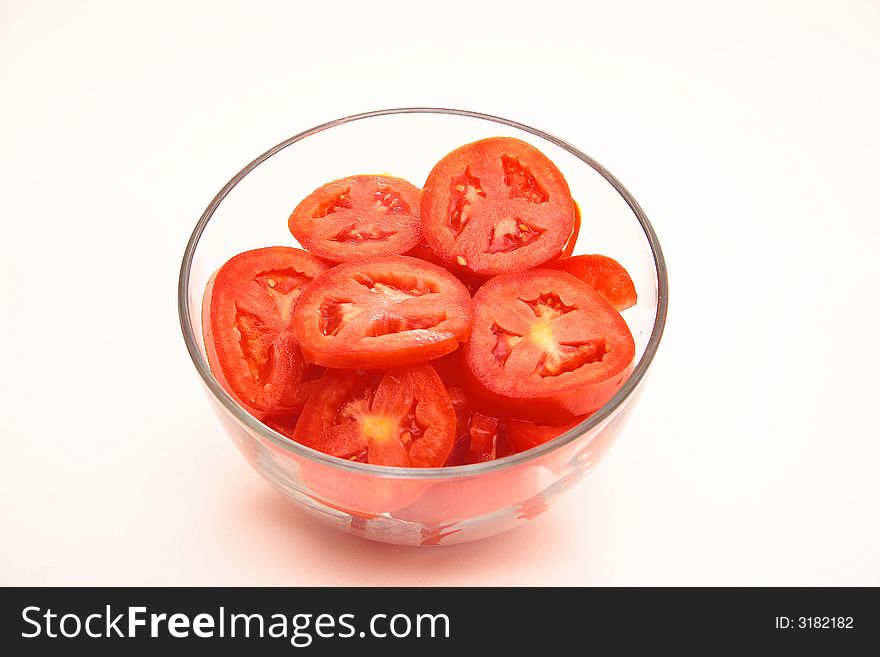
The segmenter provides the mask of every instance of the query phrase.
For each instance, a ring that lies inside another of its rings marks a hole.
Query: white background
[[[876,2],[392,2],[4,2],[0,8],[0,258],[3,311],[0,321],[0,584],[763,584],[880,584],[880,433],[876,423],[878,354],[878,230],[880,7]],[[317,525],[285,501],[246,465],[213,417],[179,335],[175,297],[179,260],[194,223],[215,192],[246,162],[280,140],[325,120],[369,109],[415,105],[462,107],[513,118],[564,137],[608,166],[639,199],[657,230],[668,259],[672,299],[666,334],[640,405],[621,439],[602,466],[538,520],[513,533],[460,547],[418,550],[371,544]]]

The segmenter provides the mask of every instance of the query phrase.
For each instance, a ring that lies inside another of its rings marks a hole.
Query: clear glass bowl
[[[259,156],[229,181],[210,203],[196,225],[184,253],[178,291],[179,314],[185,343],[213,406],[227,432],[248,462],[268,481],[311,515],[341,530],[373,540],[402,545],[454,544],[490,536],[521,524],[543,513],[554,498],[595,467],[618,435],[634,405],[661,338],[667,311],[667,273],[658,240],[645,214],[625,187],[599,163],[563,140],[517,122],[467,111],[431,108],[406,108],[377,111],[341,118],[293,136]],[[446,468],[414,469],[381,467],[338,459],[299,445],[253,418],[222,389],[211,373],[204,353],[200,312],[203,292],[211,274],[230,257],[248,249],[274,245],[297,245],[286,227],[289,214],[298,201],[324,182],[357,173],[389,173],[421,185],[436,160],[459,145],[489,136],[513,136],[531,143],[548,155],[565,175],[584,218],[575,253],[601,253],[617,259],[630,271],[638,293],[638,305],[623,312],[637,344],[636,365],[627,382],[605,406],[572,430],[537,448],[487,463]]]

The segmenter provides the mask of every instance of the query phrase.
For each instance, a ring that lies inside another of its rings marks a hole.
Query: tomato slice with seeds
[[[307,401],[293,435],[294,440],[312,448],[341,458],[388,466],[407,467],[434,467],[443,465],[450,453],[455,437],[456,416],[445,387],[434,369],[427,363],[404,368],[390,369],[384,373],[329,370],[319,382]]]
[[[626,269],[615,260],[604,255],[595,254],[591,255],[581,255],[561,260],[552,264],[552,268],[564,271],[580,279],[597,291],[619,311],[632,307],[637,303],[637,294],[632,280]]]
[[[523,141],[506,137],[495,137],[471,143],[456,149],[440,160],[429,174],[422,192],[421,215],[424,238],[433,251],[452,268],[485,276],[534,267],[559,256],[574,228],[574,207],[567,182],[557,167],[540,151]]]
[[[463,284],[453,275],[441,267],[406,256],[393,256],[366,261],[341,264],[329,270],[304,292],[296,306],[294,324],[301,348],[310,362],[334,368],[382,368],[423,362],[453,352],[469,334],[472,312],[471,298]]]
[[[331,261],[340,262],[407,252],[421,241],[420,202],[420,190],[406,180],[387,176],[369,175],[356,175],[327,183],[302,200],[289,217],[288,226],[295,238],[308,250]]]
[[[319,258],[299,249],[279,246],[252,250],[235,256],[222,266],[210,279],[203,299],[202,320],[204,342],[209,364],[214,375],[223,387],[253,414],[288,414],[298,411],[302,404],[301,384],[305,363],[291,327],[295,303],[304,288],[328,268]]]
[[[532,448],[549,441],[555,438],[581,423],[586,417],[578,417],[566,424],[553,426],[536,424],[525,420],[510,420],[507,425],[507,440],[514,452],[521,452]]]
[[[610,399],[628,375],[634,361],[635,345],[626,323],[615,309],[595,290],[569,274],[551,269],[537,269],[498,276],[486,282],[474,297],[474,317],[471,336],[465,350],[470,382],[476,393],[514,417],[551,423],[592,412]]]

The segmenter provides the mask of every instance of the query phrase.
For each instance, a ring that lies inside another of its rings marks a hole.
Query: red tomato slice
[[[467,370],[467,365],[463,356],[464,350],[462,349],[453,352],[447,355],[432,361],[433,366],[449,389],[455,386],[463,386],[465,381],[465,374]]]
[[[566,273],[549,269],[538,269],[497,276],[484,284],[474,297],[474,318],[470,340],[464,350],[474,392],[514,417],[548,423],[559,422],[594,411],[611,398],[628,375],[634,361],[635,345],[626,323],[619,314],[602,296],[580,280]]]
[[[344,459],[357,460],[378,465],[405,467],[434,467],[443,465],[450,453],[455,437],[456,416],[448,395],[438,375],[428,363],[404,368],[391,369],[383,374],[372,372],[362,374],[346,371],[328,371],[318,383],[306,403],[293,435],[294,440],[312,448]]]
[[[637,296],[634,284],[626,269],[615,260],[602,255],[581,255],[561,260],[552,264],[552,268],[564,271],[578,278],[600,293],[616,310],[621,311],[633,306],[637,303]]]
[[[420,190],[406,180],[386,176],[368,175],[356,175],[328,183],[313,192],[298,204],[290,216],[288,226],[295,238],[311,252],[335,262],[398,254],[408,251],[421,242],[421,224],[419,214]]]
[[[264,424],[279,433],[292,439],[299,416],[298,414],[292,414],[290,415],[275,415],[266,417],[263,421]]]
[[[451,385],[446,384],[447,390],[451,403],[456,414],[456,437],[463,437],[467,432],[471,413],[470,402],[463,388],[457,385]],[[436,370],[443,380],[442,373],[435,367]]]
[[[222,266],[210,279],[203,300],[203,337],[210,366],[219,383],[253,414],[286,414],[298,411],[302,404],[301,385],[304,367],[304,361],[291,327],[294,305],[304,288],[328,267],[319,258],[298,249],[278,246],[253,250],[235,256]]]
[[[570,258],[575,249],[582,221],[580,206],[576,201],[573,201],[575,216],[574,227],[572,233],[567,242],[561,254],[560,258]]]
[[[420,242],[420,243],[404,254],[404,255],[425,260],[434,264],[445,267],[445,262],[436,255],[430,247],[424,242]]]
[[[450,383],[443,371],[449,368],[437,366],[436,370],[446,385],[450,399],[456,414],[456,439],[445,465],[450,466],[484,462],[512,452],[507,445],[505,438],[505,423],[500,419],[475,410],[464,389],[457,383]],[[451,355],[434,361],[440,365],[447,366]],[[458,377],[453,375],[452,379],[457,381]]]
[[[459,269],[446,269],[463,283],[471,296],[473,296],[486,279]],[[421,259],[445,268],[447,268],[447,264],[442,259],[436,255],[426,243],[420,243],[420,244],[405,254],[405,255]]]
[[[470,447],[471,451],[481,454],[490,455],[494,459],[497,438],[499,431],[499,419],[476,411],[471,417],[469,430],[470,436]]]
[[[469,334],[472,312],[471,298],[461,282],[441,267],[409,257],[393,256],[368,261],[342,264],[329,270],[304,292],[295,309],[294,324],[302,351],[310,362],[334,368],[382,368],[423,362],[452,352]]]
[[[432,364],[446,386],[449,397],[456,415],[455,441],[445,464],[447,466],[462,465],[470,462],[470,437],[468,430],[470,419],[472,412],[470,400],[460,382],[458,377],[450,378],[449,373],[453,365],[450,359],[459,352],[454,352],[448,356],[435,360]]]
[[[438,162],[430,173],[423,189],[421,204],[422,226],[425,240],[434,252],[453,268],[485,276],[534,267],[559,256],[574,227],[574,208],[568,185],[559,169],[543,154],[531,145],[514,138],[495,137],[468,144],[454,150]]]
[[[524,420],[509,420],[507,427],[507,439],[513,452],[521,452],[532,448],[549,441],[555,438],[581,423],[587,416],[576,418],[569,423],[559,426],[538,425]]]
[[[444,464],[445,467],[464,465],[471,463],[469,444],[470,440],[468,435],[457,437],[454,443],[446,462]]]

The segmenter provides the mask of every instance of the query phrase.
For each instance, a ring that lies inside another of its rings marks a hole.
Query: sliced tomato
[[[374,372],[328,371],[320,380],[307,400],[293,435],[294,440],[314,449],[342,458],[380,465],[404,467],[434,467],[443,465],[450,453],[455,437],[456,416],[448,395],[439,377],[429,363],[404,368],[390,369],[383,374]]]
[[[471,298],[462,283],[443,268],[414,258],[393,256],[373,260],[341,264],[329,270],[304,292],[295,309],[294,325],[303,352],[310,362],[334,368],[382,368],[422,362],[451,353],[469,334],[472,312]]]
[[[570,274],[550,269],[536,269],[498,276],[486,282],[474,297],[474,317],[471,336],[465,350],[471,386],[475,393],[513,417],[547,423],[557,423],[594,411],[611,398],[629,374],[634,360],[635,344],[626,323],[615,309],[595,290]]]
[[[447,390],[451,403],[456,414],[456,437],[463,437],[467,432],[471,414],[470,402],[463,388],[458,385],[451,385],[446,384]]]
[[[574,229],[574,207],[567,182],[557,167],[540,151],[523,141],[506,137],[495,137],[471,143],[456,149],[440,160],[429,174],[422,193],[421,215],[424,238],[433,251],[452,268],[485,276],[534,267],[559,256]]]
[[[471,415],[468,433],[469,437],[469,463],[481,463],[496,459],[504,441],[506,432],[506,422],[496,417],[476,411]]]
[[[580,207],[577,201],[573,201],[575,217],[574,226],[571,235],[562,251],[561,258],[567,258],[571,257],[576,247],[577,242],[582,221],[582,216]]]
[[[445,464],[447,466],[462,465],[470,462],[470,436],[468,432],[469,424],[472,412],[470,400],[463,387],[460,376],[457,376],[457,367],[451,359],[459,352],[454,353],[434,361],[432,363],[445,385],[456,416],[455,442]],[[451,371],[454,375],[450,376]]]
[[[305,363],[291,327],[295,302],[304,288],[328,268],[320,259],[302,250],[279,246],[248,251],[231,258],[210,279],[203,300],[203,334],[206,352],[211,369],[220,384],[247,409],[257,415],[294,413],[302,406],[301,385]]]
[[[510,420],[507,425],[507,439],[513,452],[521,452],[532,448],[549,441],[555,438],[581,423],[587,417],[578,417],[568,423],[556,426],[540,425],[524,420]]]
[[[432,361],[433,366],[449,389],[455,386],[464,386],[465,374],[467,367],[463,354],[465,350],[461,349]]]
[[[450,466],[484,462],[513,452],[508,447],[505,439],[506,425],[502,419],[475,410],[464,389],[457,383],[450,385],[439,367],[438,372],[446,385],[449,396],[456,414],[456,439],[445,465]],[[445,357],[436,361],[441,364],[450,357]]]
[[[405,254],[405,255],[421,259],[445,268],[463,283],[472,297],[486,279],[459,269],[449,269],[446,263],[431,250],[430,246],[423,242]]]
[[[286,415],[274,415],[266,417],[262,420],[264,424],[279,433],[291,439],[300,414],[288,414]]]
[[[469,446],[470,440],[468,435],[464,435],[457,438],[454,442],[453,447],[444,465],[447,467],[470,464],[472,462],[470,454],[470,448]]]
[[[621,311],[633,306],[637,303],[637,294],[632,280],[626,269],[615,260],[603,255],[594,254],[592,255],[581,255],[557,261],[551,265],[555,269],[564,271],[578,278],[600,293],[616,310]]]
[[[427,243],[421,242],[418,244],[403,255],[421,259],[443,267],[445,268],[445,262],[436,255]]]
[[[471,417],[469,430],[470,438],[470,448],[472,452],[486,455],[490,455],[494,458],[496,445],[499,429],[500,418],[489,416],[479,412],[475,412]]]
[[[337,262],[405,253],[421,242],[420,201],[420,190],[406,180],[387,176],[369,175],[356,175],[327,183],[302,200],[290,216],[288,223],[290,231],[303,246],[321,257]]]

